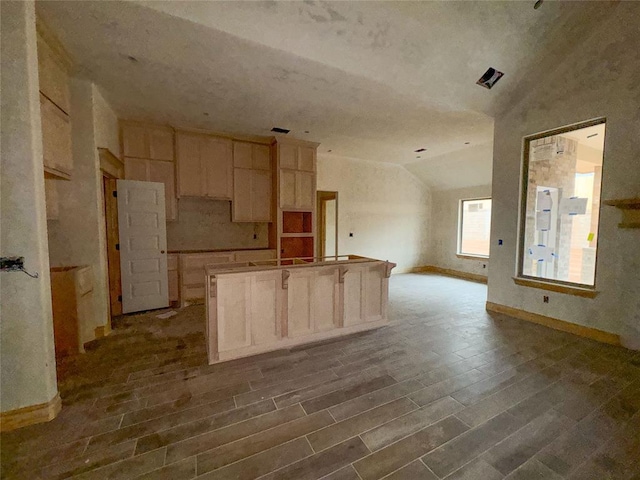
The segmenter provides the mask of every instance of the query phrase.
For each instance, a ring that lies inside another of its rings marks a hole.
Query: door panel
[[[176,135],[177,151],[178,193],[178,197],[183,196],[205,196],[206,193],[203,188],[205,182],[200,159],[200,136],[179,133]]]
[[[232,220],[235,222],[254,222],[252,212],[252,202],[253,198],[252,187],[252,181],[253,171],[248,169],[240,168],[234,168],[234,178],[233,201],[232,207],[233,216]]]
[[[166,246],[165,199],[164,184],[129,180],[117,180],[117,192],[118,214],[123,313],[127,313],[166,307],[169,306]]]
[[[344,278],[344,325],[347,326],[362,323],[362,289],[361,285],[362,281],[362,271],[359,269],[350,267]]]
[[[251,279],[251,328],[252,344],[256,345],[272,343],[276,342],[278,338],[277,333],[277,323],[280,318],[280,306],[278,300],[278,294],[281,287],[282,276],[279,270],[273,273],[255,275]]]
[[[269,146],[263,145],[252,145],[252,154],[253,160],[251,168],[255,169],[266,170],[271,170],[270,150]]]
[[[308,272],[292,272],[288,282],[288,336],[292,337],[310,334],[314,330],[311,311],[312,294],[311,296],[312,278]]]
[[[298,169],[301,170],[312,172],[314,171],[314,160],[315,148],[307,147],[299,147],[298,156],[299,154],[298,163]]]
[[[298,147],[294,145],[279,144],[279,148],[280,168],[293,169],[298,169],[297,160],[297,153]]]
[[[270,171],[260,170],[252,170],[251,195],[252,209],[252,221],[257,222],[272,222],[271,212],[272,196],[272,179]]]
[[[128,157],[125,157],[124,161],[125,165],[125,179],[130,180],[149,181],[149,170],[148,165],[149,161],[145,159],[141,159]]]
[[[337,271],[330,271],[318,270],[314,278],[314,286],[313,290],[314,296],[313,310],[315,331],[331,330],[335,328],[337,324],[338,285],[337,278]]]
[[[201,160],[204,167],[206,178],[206,190],[207,196],[214,198],[232,200],[233,178],[232,180],[233,169],[232,144],[230,140],[213,137],[203,137],[201,141]]]
[[[291,207],[295,208],[296,204],[296,172],[289,170],[280,170],[280,204],[281,208],[286,208]]]
[[[165,161],[150,161],[148,168],[149,169],[148,180],[152,182],[159,182],[165,184],[165,196],[166,216],[167,220],[175,220],[177,217],[177,209],[175,193],[175,176],[174,163]]]
[[[165,129],[150,127],[147,132],[149,145],[150,158],[153,160],[174,161],[174,146],[173,131]]]
[[[315,194],[313,186],[314,178],[314,174],[305,172],[295,172],[295,203],[296,207],[301,208],[313,209],[315,201]]]
[[[219,340],[219,352],[250,346],[250,335],[251,313],[250,305],[251,287],[250,277],[226,277],[218,280],[217,289],[217,309],[218,327],[220,335]]]
[[[233,161],[234,167],[239,168],[252,169],[252,144],[244,142],[233,141]]]

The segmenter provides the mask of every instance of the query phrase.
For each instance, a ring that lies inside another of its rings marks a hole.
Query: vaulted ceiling
[[[592,22],[605,13],[609,2],[545,2],[540,9],[533,10],[533,1],[421,2],[327,2],[310,0],[302,2],[184,1],[162,2],[68,1],[38,2],[38,12],[55,31],[76,62],[78,71],[99,85],[119,116],[213,130],[268,136],[273,125],[291,129],[290,135],[321,142],[320,153],[402,164],[432,186],[465,186],[490,177],[493,117],[518,99],[516,94],[533,81],[532,72],[542,74],[567,53]],[[474,84],[489,66],[506,74],[491,91]],[[469,159],[476,167],[458,169],[458,177],[446,171],[450,161]]]

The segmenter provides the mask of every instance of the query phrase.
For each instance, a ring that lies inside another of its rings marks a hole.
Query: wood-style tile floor
[[[203,307],[188,307],[169,320],[158,320],[155,313],[124,317],[112,335],[94,343],[89,353],[59,366],[63,410],[54,421],[1,435],[3,478],[154,479],[323,479],[327,480],[424,479],[640,479],[640,355],[485,311],[486,286],[434,275],[399,275],[391,277],[390,327],[326,343],[209,366],[205,357]]]

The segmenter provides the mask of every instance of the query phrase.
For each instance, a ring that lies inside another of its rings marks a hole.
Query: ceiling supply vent
[[[288,129],[286,129],[278,127],[274,127],[270,130],[273,132],[278,133],[287,134],[291,131]]]
[[[426,148],[422,148],[415,150],[415,153],[420,153],[426,151]]]
[[[483,88],[491,89],[504,74],[504,73],[500,72],[495,69],[490,67],[476,83],[476,84],[485,87]]]

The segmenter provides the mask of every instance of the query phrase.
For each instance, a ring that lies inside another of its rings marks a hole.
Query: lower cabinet
[[[168,286],[169,302],[176,302],[180,300],[179,291],[179,259],[177,254],[168,254],[167,257],[168,282]]]

